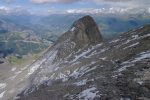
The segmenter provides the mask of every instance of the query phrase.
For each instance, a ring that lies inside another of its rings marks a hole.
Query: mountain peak
[[[63,58],[67,56],[74,51],[78,51],[78,50],[83,48],[88,45],[92,45],[100,43],[103,40],[100,32],[97,25],[92,17],[87,15],[88,16],[85,16],[74,22],[70,30],[63,34],[58,40],[55,45],[60,45],[58,46],[59,50],[59,53],[58,51],[59,58],[60,58],[64,57]]]
[[[82,42],[84,42],[88,44],[91,43],[97,43],[102,41],[102,37],[97,25],[93,18],[91,16],[87,15],[88,16],[85,16],[74,22],[73,27],[72,25],[71,31],[74,31],[75,34],[79,36],[78,39],[78,40],[82,40]]]
[[[85,26],[89,27],[88,26],[94,25],[95,27],[95,23],[96,24],[94,20],[91,16],[87,15],[83,17],[78,20],[76,21],[78,22],[82,22]]]

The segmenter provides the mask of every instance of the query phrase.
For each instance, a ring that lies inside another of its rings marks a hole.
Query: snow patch
[[[148,58],[150,58],[150,51],[146,51],[148,52],[143,52],[137,55],[137,57],[136,57],[132,60],[130,60],[126,61],[121,64],[122,67],[118,69],[117,73],[118,72],[121,72],[125,70],[129,67],[134,66],[134,63],[142,60]]]
[[[95,100],[93,99],[99,95],[96,94],[100,91],[96,91],[96,88],[94,87],[92,87],[83,91],[79,94],[79,99],[83,99],[84,97],[84,100]]]
[[[147,34],[139,37],[138,35],[134,35],[133,34],[132,39],[128,39],[126,42],[119,46],[121,46],[127,44],[132,41],[135,40],[143,38],[148,37],[150,36],[150,34]]]
[[[106,51],[107,50],[109,49],[107,48],[102,49],[99,53],[102,53]]]
[[[134,38],[132,40],[143,38],[148,37],[150,36],[150,33],[139,37],[138,35],[135,35],[131,36]]]
[[[16,67],[15,67],[11,69],[11,71],[15,71],[16,69]]]
[[[90,57],[97,54],[97,50],[96,50],[92,52],[89,56]]]
[[[141,36],[141,38],[149,37],[150,35],[150,34],[146,34],[146,35]]]
[[[132,35],[132,38],[136,39],[140,36],[137,35]]]
[[[91,63],[92,65],[96,63],[97,62],[93,61]]]
[[[53,70],[56,71],[60,68],[58,67],[57,67]]]
[[[95,66],[91,68],[88,67],[88,65],[86,66],[84,66],[79,69],[73,70],[75,71],[71,74],[69,75],[72,77],[76,78],[80,77],[86,73],[90,72],[91,71],[96,69],[98,67],[96,66]],[[92,65],[91,63],[90,65]]]
[[[78,82],[74,83],[75,85],[79,86],[86,85],[87,81],[87,79],[83,79],[85,80],[82,80]]]
[[[51,64],[52,67],[52,62],[53,62],[56,56],[57,52],[58,51],[54,50],[51,51],[45,55],[47,56],[42,59],[37,60],[36,62],[32,64],[28,70],[28,74],[25,76],[27,77],[32,74],[37,70],[42,67],[41,65]],[[48,71],[49,70],[50,71],[48,68],[50,67],[45,67],[44,69],[44,65],[41,72],[42,73],[43,72],[44,73]]]
[[[74,58],[71,62],[72,63],[76,61],[80,58],[84,56],[90,52],[91,51],[93,50],[88,48],[88,50],[83,52],[80,54],[75,56],[75,60]]]
[[[103,43],[99,44],[98,44],[94,46],[91,47],[93,48],[88,48],[88,50],[85,50],[80,54],[74,57],[76,58],[71,62],[74,62],[79,59],[79,58],[84,57],[89,58],[90,56],[89,54],[88,57],[87,56],[87,54],[91,52],[93,50],[101,46],[102,44]],[[95,51],[94,51],[95,53],[97,52]],[[93,52],[92,53],[93,55]]]
[[[102,57],[104,58],[100,58],[98,59],[105,60],[107,59],[107,57]]]
[[[121,39],[115,39],[117,40],[113,40],[108,43],[115,43],[119,41]]]
[[[137,35],[133,35],[132,38],[128,39],[125,43],[124,41],[121,45],[114,46],[117,48],[118,48],[131,42],[132,41],[142,38]]]
[[[69,79],[67,77],[69,76],[62,73],[59,73],[57,77],[55,78],[58,79],[62,79],[63,82],[67,81]]]
[[[132,62],[142,61],[141,60],[143,59],[150,58],[150,51],[146,51],[148,52],[144,52],[140,53],[140,56],[135,58]]]
[[[17,96],[12,99],[15,100],[16,100],[20,98],[20,96]]]
[[[127,47],[123,48],[124,49],[130,48],[135,46],[139,44],[139,42],[138,42],[136,43],[135,43]]]
[[[75,48],[76,44],[75,42],[71,42],[71,48]]]
[[[20,74],[22,71],[17,71],[19,72],[15,72],[16,75]]]
[[[90,68],[84,72],[86,73],[96,69],[97,67],[98,66],[93,66],[95,67]]]
[[[8,78],[9,80],[13,80],[18,76],[16,75],[13,76]]]
[[[95,51],[88,56],[90,57],[94,55],[100,54],[108,50],[108,48],[103,48],[105,49],[101,49],[99,52]]]
[[[144,82],[142,81],[138,81],[138,82],[141,86]]]
[[[78,78],[79,74],[80,75],[78,71],[79,71],[79,69],[75,69],[72,73],[73,74],[70,74],[71,77]]]
[[[39,83],[45,82],[44,81],[49,79],[49,77],[43,76],[44,77],[40,77],[38,84]],[[38,80],[38,79],[37,78],[37,80]]]
[[[33,74],[34,72],[35,71],[39,68],[44,61],[46,61],[46,59],[43,59],[43,60],[36,63],[32,66],[31,67],[28,71],[29,71],[28,74],[29,75]]]
[[[145,51],[147,52],[143,52],[137,55],[137,57],[136,57],[132,60],[130,60],[126,61],[121,64],[122,65],[133,63],[140,61],[147,58],[150,58],[150,51]]]
[[[2,89],[6,87],[6,83],[0,83],[0,89]]]
[[[131,98],[127,97],[124,97],[120,98],[120,100],[131,100]]]
[[[76,30],[75,29],[77,28],[73,27],[69,30],[72,32]]]
[[[131,64],[123,66],[117,70],[119,71],[117,72],[121,72],[125,70],[129,67],[134,66],[134,64]]]
[[[3,97],[5,93],[5,90],[4,92],[0,93],[0,98],[4,98]]]
[[[82,62],[76,62],[71,65],[72,66],[77,65],[81,63]]]

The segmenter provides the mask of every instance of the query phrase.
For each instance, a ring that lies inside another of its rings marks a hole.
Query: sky
[[[0,10],[1,12],[4,11],[8,13],[13,12],[28,12],[34,14],[41,14],[58,13],[98,13],[103,12],[116,13],[125,13],[130,11],[131,12],[140,12],[145,11],[149,13],[150,13],[150,0],[0,0]]]

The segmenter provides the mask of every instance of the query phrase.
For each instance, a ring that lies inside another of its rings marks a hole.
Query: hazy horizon
[[[78,13],[97,14],[103,13],[118,14],[128,14],[126,13],[132,14],[145,13],[150,14],[150,9],[149,4],[150,6],[150,1],[148,0],[1,0],[0,3],[0,13],[25,13],[39,15],[58,14]]]

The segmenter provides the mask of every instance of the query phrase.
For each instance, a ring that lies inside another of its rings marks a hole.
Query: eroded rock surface
[[[96,24],[90,16],[85,16],[74,23],[70,30],[60,37],[58,41],[34,63],[28,68],[28,76],[30,80],[28,87],[21,93],[17,95],[16,100],[150,100],[150,80],[149,76],[150,70],[150,25],[145,26],[128,32],[123,34],[119,37],[109,41],[104,42],[101,36]]]

